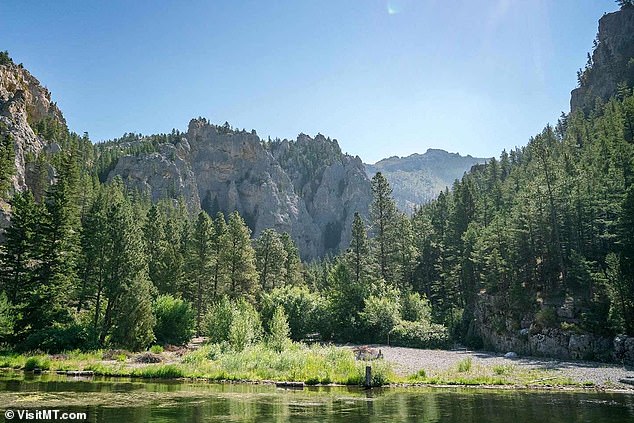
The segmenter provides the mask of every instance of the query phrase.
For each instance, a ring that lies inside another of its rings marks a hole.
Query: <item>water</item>
[[[0,417],[6,410],[50,408],[68,412],[86,412],[90,422],[243,422],[449,422],[547,423],[552,422],[625,423],[634,421],[634,394],[585,392],[491,390],[467,388],[444,389],[428,388],[397,388],[365,390],[353,388],[330,387],[293,390],[264,385],[219,384],[191,382],[151,382],[126,379],[98,378],[83,380],[54,375],[30,376],[18,372],[0,374]]]

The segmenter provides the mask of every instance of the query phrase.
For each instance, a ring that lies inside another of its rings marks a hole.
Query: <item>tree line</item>
[[[483,327],[503,335],[528,327],[532,332],[547,328],[602,334],[634,333],[634,146],[634,94],[624,87],[607,103],[598,102],[593,112],[562,115],[555,127],[548,126],[526,144],[474,168],[429,204],[418,207],[411,217],[397,210],[387,179],[378,172],[371,180],[373,198],[368,216],[355,212],[349,248],[339,255],[304,264],[290,236],[268,228],[251,240],[251,232],[237,211],[209,216],[204,210],[193,215],[178,199],[164,199],[153,205],[147,197],[127,189],[119,178],[104,184],[102,155],[121,150],[115,144],[93,145],[86,134],[80,136],[50,122],[36,127],[61,146],[60,151],[28,158],[36,176],[32,189],[10,195],[11,160],[8,137],[0,140],[0,176],[4,198],[10,197],[12,217],[0,250],[0,339],[15,348],[53,350],[108,347],[143,348],[154,342],[184,342],[194,335],[219,336],[215,318],[228,304],[247,303],[268,323],[280,307],[285,312],[292,338],[391,343],[415,346],[444,346],[454,340],[481,347]],[[169,338],[175,327],[182,328],[183,336]],[[49,167],[56,169],[52,182],[47,176]],[[153,149],[158,138],[147,138]]]

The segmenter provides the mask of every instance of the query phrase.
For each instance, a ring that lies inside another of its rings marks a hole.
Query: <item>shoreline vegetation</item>
[[[36,374],[58,374],[72,376],[93,376],[134,378],[141,379],[202,381],[223,383],[268,384],[297,387],[312,386],[363,386],[366,365],[372,366],[372,387],[459,387],[537,390],[550,389],[619,391],[632,392],[629,389],[609,383],[598,383],[588,380],[577,380],[551,369],[530,368],[521,364],[504,364],[484,365],[467,356],[449,368],[421,369],[413,373],[404,374],[396,370],[398,363],[381,359],[366,361],[356,359],[352,348],[345,346],[323,345],[307,345],[300,343],[288,343],[280,353],[263,342],[246,347],[240,352],[233,351],[220,344],[205,344],[194,350],[183,348],[170,348],[164,351],[161,347],[156,346],[146,352],[132,353],[122,350],[71,351],[60,354],[20,354],[8,351],[0,351],[0,369],[3,373],[14,371]]]

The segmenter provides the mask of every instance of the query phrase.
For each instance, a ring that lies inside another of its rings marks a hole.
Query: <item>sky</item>
[[[597,31],[599,17],[618,8],[613,0],[383,0],[131,1],[3,0],[0,4],[0,50],[8,50],[15,62],[21,63],[48,88],[64,114],[71,131],[88,133],[93,141],[112,139],[128,132],[148,134],[168,132],[175,128],[185,132],[190,118],[202,116],[219,125],[227,121],[236,128],[255,129],[260,137],[295,138],[299,133],[322,134],[338,140],[343,150],[371,163],[385,157],[407,155],[435,148],[481,157],[497,156],[503,150],[526,144],[528,139],[569,109],[570,90],[576,86],[576,71],[584,65]]]

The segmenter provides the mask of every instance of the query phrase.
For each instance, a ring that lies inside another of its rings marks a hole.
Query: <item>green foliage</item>
[[[4,133],[6,129],[4,124],[0,122],[0,198],[5,198],[5,195],[11,186],[11,181],[16,169],[15,166],[15,162],[14,143],[10,134]],[[2,60],[0,57],[0,64]]]
[[[449,346],[449,335],[446,327],[442,325],[425,322],[420,322],[400,321],[391,332],[390,339],[390,345],[420,348],[445,348]]]
[[[404,295],[402,300],[401,315],[402,319],[413,322],[431,322],[432,317],[431,312],[431,306],[425,295],[421,296],[418,292],[409,292]]]
[[[287,317],[282,306],[278,306],[275,310],[269,325],[269,333],[267,342],[271,348],[278,352],[282,352],[290,341],[289,334],[290,336],[290,331]]]
[[[4,50],[6,51],[0,51],[0,65],[10,65],[14,63],[9,55],[8,51]]]
[[[188,285],[185,291],[186,297],[194,306],[196,317],[196,331],[199,335],[201,331],[202,318],[205,313],[206,304],[208,303],[210,293],[215,296],[218,292],[211,292],[210,282],[212,281],[209,277],[215,265],[215,261],[219,259],[214,253],[212,242],[214,238],[214,229],[213,222],[205,211],[201,211],[198,215],[191,238],[189,241],[187,276]]]
[[[459,361],[457,368],[458,372],[470,372],[472,367],[472,361],[471,356]]]
[[[310,334],[320,333],[321,334],[328,332],[328,313],[326,300],[318,293],[310,291],[307,287],[299,286],[288,286],[276,288],[270,292],[263,295],[261,302],[263,320],[266,322],[270,321],[275,310],[282,307],[287,317],[290,331],[290,337],[294,340],[299,341],[304,339]]]
[[[14,332],[14,328],[15,320],[16,316],[12,305],[7,298],[6,294],[3,291],[0,295],[0,342],[7,341]]]
[[[226,296],[221,298],[212,304],[204,320],[204,328],[203,332],[208,338],[211,343],[220,343],[228,341],[230,329],[232,324],[234,309],[233,305]]]
[[[163,352],[164,350],[164,348],[160,345],[152,345],[154,346],[150,347],[149,351],[154,354],[159,354]]]
[[[36,369],[45,370],[50,370],[50,360],[46,358],[35,356],[27,358],[23,368],[26,371],[32,371]]]
[[[221,259],[225,264],[227,270],[228,284],[228,293],[232,298],[243,297],[251,297],[254,293],[257,287],[257,275],[255,263],[255,253],[250,240],[250,231],[243,219],[238,212],[234,212],[230,216],[228,221],[225,235],[226,241],[226,249],[221,252]]]
[[[175,298],[170,295],[161,295],[155,300],[154,309],[154,313],[156,320],[154,331],[156,341],[161,344],[182,345],[186,344],[192,337],[194,333],[195,314],[189,303],[181,299]]]
[[[260,340],[262,335],[262,329],[260,317],[257,311],[251,304],[242,299],[237,301],[233,310],[231,324],[228,339],[230,346],[236,351],[242,351],[248,346],[254,344]]]
[[[398,297],[398,293],[393,291],[389,291],[381,296],[376,296],[372,295],[365,299],[363,310],[359,314],[362,323],[367,329],[367,331],[375,342],[383,342],[387,340],[388,335],[398,323],[400,319],[400,301]]]
[[[380,276],[386,281],[392,283],[397,283],[398,265],[398,256],[397,239],[399,235],[397,229],[397,224],[398,214],[394,200],[392,197],[392,190],[386,178],[379,171],[372,179],[371,183],[373,199],[370,208],[371,225],[374,236],[373,240],[374,244],[374,256],[379,268]]]
[[[272,229],[265,229],[255,241],[255,247],[256,269],[259,274],[260,287],[264,291],[274,288],[286,282],[286,271],[287,253],[281,235]]]

